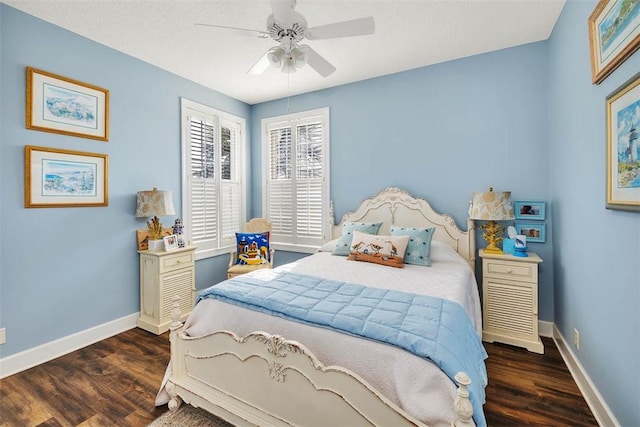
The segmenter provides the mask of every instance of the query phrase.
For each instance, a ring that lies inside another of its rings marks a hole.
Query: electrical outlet
[[[1,328],[0,331],[0,344],[4,344],[6,341],[6,330],[5,328]]]
[[[575,327],[573,331],[573,337],[574,345],[578,351],[580,347],[579,338],[579,332]]]

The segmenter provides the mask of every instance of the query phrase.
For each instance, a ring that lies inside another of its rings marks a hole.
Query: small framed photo
[[[175,234],[171,234],[171,235],[163,237],[164,245],[165,247],[165,251],[171,251],[177,249],[178,249],[178,240],[176,235]]]
[[[27,66],[26,128],[36,130],[104,141],[108,141],[109,125],[109,91],[105,89]]]
[[[108,156],[103,154],[57,149],[45,147],[25,146],[25,208],[60,207],[95,207],[108,206]]]
[[[517,234],[526,236],[528,242],[532,242],[543,243],[546,241],[545,224],[541,223],[516,223],[515,226]]]
[[[539,201],[515,201],[514,206],[515,220],[545,220],[546,210],[546,206],[545,202]]]

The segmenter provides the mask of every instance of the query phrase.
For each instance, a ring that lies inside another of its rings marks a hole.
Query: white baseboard
[[[603,398],[573,352],[565,339],[555,325],[553,325],[553,338],[560,353],[581,392],[584,397],[596,420],[600,426],[620,427],[620,424],[611,410],[608,406]]]
[[[139,313],[135,313],[106,323],[59,339],[24,351],[10,356],[6,357],[0,359],[0,379],[4,378],[74,351],[133,328],[136,327],[136,322],[139,317]]]
[[[553,338],[554,334],[553,332],[554,330],[554,323],[546,321],[538,321],[538,332],[540,336],[545,337]]]

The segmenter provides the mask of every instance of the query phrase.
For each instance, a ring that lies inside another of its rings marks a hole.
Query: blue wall
[[[401,187],[417,196],[426,197],[437,211],[451,214],[459,226],[466,227],[468,204],[473,192],[486,191],[491,185],[497,190],[511,190],[514,200],[549,200],[548,139],[547,113],[548,87],[548,50],[546,41],[386,76],[291,98],[291,112],[329,106],[331,124],[331,197],[334,201],[337,221],[345,213],[356,208],[359,201],[390,185]],[[540,316],[542,320],[553,321],[553,257],[551,241],[554,235],[551,217],[547,217],[547,243],[532,243],[529,247],[545,260],[540,267]],[[287,113],[287,99],[252,106],[252,135],[260,135],[260,119]],[[254,136],[251,151],[253,188],[261,188],[260,139]],[[257,191],[253,198],[253,215],[261,214],[261,196]],[[485,244],[479,234],[478,242]]]
[[[134,217],[136,191],[156,187],[174,191],[174,204],[179,215],[181,201],[180,96],[247,118],[250,110],[248,105],[206,88],[6,6],[0,4],[0,65],[1,113],[2,127],[0,131],[1,219],[0,326],[7,329],[7,343],[0,347],[1,356],[7,356],[139,311],[139,271],[134,230],[146,227],[145,221]],[[24,145],[32,145],[109,154],[109,207],[24,209]],[[110,139],[104,142],[25,129],[26,66],[30,66],[110,89]],[[225,276],[227,256],[197,263],[197,286],[201,288]],[[173,218],[162,218],[167,226],[173,223]]]
[[[549,110],[550,146],[549,153],[552,188],[551,204],[554,221],[555,285],[555,323],[565,338],[573,345],[573,328],[580,330],[580,349],[572,349],[623,426],[640,426],[640,406],[636,386],[640,379],[640,249],[640,213],[605,210],[606,159],[605,98],[640,70],[640,53],[637,52],[599,85],[592,85],[591,80],[587,20],[596,5],[597,1],[579,2],[570,1],[566,5],[549,42],[549,65],[550,85]]]

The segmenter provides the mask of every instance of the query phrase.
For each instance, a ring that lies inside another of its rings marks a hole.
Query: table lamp
[[[158,217],[162,216],[175,215],[172,199],[172,191],[157,190],[155,186],[153,190],[141,191],[137,192],[136,217],[153,217],[147,223],[149,235],[148,242],[148,248],[155,251],[163,249],[162,231],[163,227]]]
[[[489,221],[480,227],[484,230],[483,238],[487,241],[487,245],[484,249],[484,253],[497,254],[503,254],[503,251],[499,248],[504,237],[504,228],[495,221],[506,221],[514,219],[514,213],[511,198],[511,192],[495,192],[490,187],[488,192],[478,193],[474,193],[469,212],[469,217],[474,220],[478,220]]]

